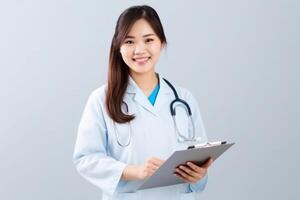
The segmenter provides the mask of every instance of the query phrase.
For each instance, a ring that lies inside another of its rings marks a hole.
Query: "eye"
[[[146,40],[146,42],[150,42],[155,41],[151,38],[150,38]]]
[[[129,40],[128,40],[123,43],[127,44],[133,44],[133,41]]]

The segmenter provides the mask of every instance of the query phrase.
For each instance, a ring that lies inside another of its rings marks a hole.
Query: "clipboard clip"
[[[228,143],[225,141],[218,141],[216,142],[210,142],[199,144],[193,145],[188,147],[187,149],[199,148],[204,147],[216,146]]]

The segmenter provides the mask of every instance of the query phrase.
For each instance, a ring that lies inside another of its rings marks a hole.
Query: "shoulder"
[[[106,94],[106,92],[107,84],[103,84],[105,85],[102,85],[99,87],[93,90],[90,94],[89,98],[100,100],[104,98],[105,98]]]
[[[183,99],[189,100],[193,99],[194,101],[194,97],[191,91],[188,89],[184,87],[180,86],[176,86],[179,97]]]
[[[87,104],[93,106],[99,107],[103,107],[105,101],[106,93],[107,84],[105,84],[93,90],[90,94],[88,98],[88,100]]]

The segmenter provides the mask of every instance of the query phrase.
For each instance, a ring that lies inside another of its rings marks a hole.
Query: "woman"
[[[166,200],[193,199],[194,195],[204,189],[207,182],[207,169],[213,161],[209,160],[201,166],[189,162],[177,167],[173,174],[186,183],[181,184],[138,191],[134,191],[133,187],[137,182],[145,179],[152,175],[175,150],[184,149],[192,143],[203,143],[208,141],[204,129],[197,102],[190,92],[180,87],[173,86],[154,71],[161,52],[165,47],[167,43],[159,17],[154,9],[146,5],[131,7],[125,10],[118,19],[110,50],[108,80],[107,84],[97,89],[90,95],[79,126],[78,135],[73,158],[78,172],[86,179],[102,190],[104,200],[113,199],[145,199]],[[170,111],[170,104],[175,98],[176,91],[181,99],[188,103],[192,113],[192,121],[188,117],[186,108],[183,103],[173,103],[176,108],[175,122]]]

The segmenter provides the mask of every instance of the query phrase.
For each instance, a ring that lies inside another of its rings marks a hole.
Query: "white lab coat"
[[[115,124],[108,115],[105,106],[105,96],[106,84],[92,92],[85,107],[78,129],[78,134],[73,157],[73,160],[79,174],[87,180],[102,190],[102,200],[166,200],[182,200],[195,199],[195,193],[200,192],[204,189],[207,181],[207,176],[195,184],[182,184],[133,192],[124,192],[129,188],[134,181],[126,181],[120,180],[122,172],[127,165],[141,165],[149,158],[154,156],[163,159],[167,159],[175,150],[184,149],[192,143],[180,143],[176,134],[173,121],[170,112],[170,103],[175,98],[172,90],[161,77],[160,80],[160,88],[154,106],[153,106],[131,77],[129,75],[129,81],[126,92],[124,96],[124,101],[128,104],[129,114],[133,114],[137,117],[129,124]],[[207,142],[207,137],[204,128],[197,102],[190,92],[180,87],[175,87],[180,97],[188,103],[191,109],[197,137],[201,137],[200,143]],[[184,108],[178,107],[176,111],[178,125],[184,134],[187,134],[188,122]],[[115,131],[117,131],[119,140],[122,144],[126,144],[129,138],[129,133],[131,125],[132,135],[130,145],[126,147],[122,147],[117,143]]]

